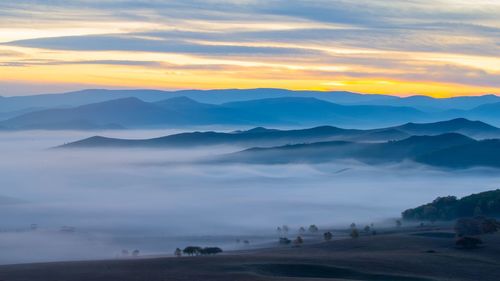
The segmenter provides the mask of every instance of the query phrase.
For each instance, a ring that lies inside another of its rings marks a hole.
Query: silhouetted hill
[[[32,112],[1,122],[2,126],[15,129],[51,129],[55,128],[68,129],[74,129],[72,124],[92,124],[98,128],[106,124],[116,124],[120,126],[159,124],[164,120],[175,120],[177,117],[174,112],[169,111],[151,103],[147,103],[135,98],[125,98],[116,100],[80,106],[75,108],[59,109],[50,109]]]
[[[341,159],[350,159],[372,164],[395,162],[400,162],[406,160],[416,161],[419,156],[451,147],[475,143],[475,140],[456,133],[449,133],[436,136],[414,136],[398,141],[391,141],[383,143],[365,143],[341,141],[324,142],[305,144],[300,144],[266,148],[253,148],[231,154],[221,158],[221,161],[228,161],[256,163],[310,163],[329,162]]]
[[[453,168],[464,168],[476,166],[491,167],[500,167],[500,140],[495,139],[493,140],[485,140],[447,148],[441,150],[430,152],[424,155],[419,156],[416,160],[419,162],[434,166],[439,166]]]
[[[393,127],[396,129],[411,135],[433,135],[446,133],[451,132],[459,133],[464,134],[470,136],[478,136],[482,137],[489,136],[500,136],[500,129],[480,121],[471,121],[467,119],[463,118],[459,118],[451,120],[431,123],[415,124],[417,123],[408,123],[401,126]]]
[[[476,216],[481,215],[497,217],[500,217],[500,189],[484,192],[467,196],[460,199],[454,196],[439,197],[432,202],[412,209],[405,210],[402,214],[402,218],[409,220],[451,220],[459,218]]]
[[[3,127],[14,129],[57,129],[81,129],[80,123],[88,124],[85,129],[100,128],[108,124],[116,124],[116,126],[133,128],[162,127],[216,124],[248,124],[250,117],[244,112],[239,112],[235,110],[214,105],[202,104],[184,97],[178,97],[154,103],[145,102],[136,98],[126,98],[79,106],[74,108],[49,109],[32,112],[0,122]]]
[[[415,124],[410,126],[406,125],[397,127],[366,130],[350,129],[346,129],[330,126],[320,126],[307,129],[285,130],[270,129],[259,127],[245,131],[237,131],[229,133],[211,132],[203,132],[183,133],[150,139],[136,140],[122,140],[110,138],[103,138],[97,143],[94,138],[86,139],[65,145],[68,147],[97,147],[102,146],[111,147],[115,146],[120,147],[128,146],[157,147],[180,147],[218,145],[253,146],[276,146],[290,144],[321,142],[337,140],[356,142],[377,142],[393,140],[401,140],[410,137],[410,133],[414,133],[418,135],[422,133],[429,133],[429,135],[437,135],[441,134],[467,131],[477,135],[481,133],[481,128],[485,128],[485,134],[499,130],[482,122],[473,122],[465,120],[451,120],[429,124]],[[407,132],[401,131],[401,127],[407,128]],[[409,138],[407,141],[413,140],[415,138]]]
[[[344,106],[312,98],[284,98],[266,99],[229,103],[218,105],[200,103],[185,97],[179,97],[152,103],[143,101],[136,98],[127,98],[85,105],[73,108],[51,109],[32,112],[0,122],[2,126],[14,129],[20,129],[39,128],[59,126],[62,121],[67,122],[83,121],[101,126],[105,124],[116,124],[126,127],[140,128],[149,127],[173,127],[197,125],[225,125],[229,124],[238,125],[292,125],[297,126],[331,124],[371,125],[380,124],[393,124],[402,120],[420,120],[425,119],[425,114],[412,108],[407,108],[379,106]]]
[[[290,143],[313,142],[334,138],[347,138],[352,136],[364,134],[364,131],[360,130],[343,129],[329,126],[322,126],[308,129],[296,130],[276,130],[259,127],[245,131],[238,131],[230,133],[212,132],[197,132],[176,134],[157,138],[138,140],[129,140],[99,137],[98,136],[67,144],[62,147],[68,148],[101,147],[182,147],[199,146],[222,145],[244,146],[269,145],[281,145]]]
[[[435,112],[451,110],[457,110],[466,111],[485,104],[500,102],[500,97],[495,95],[489,95],[456,97],[446,98],[434,98],[426,96],[417,95],[413,96],[396,99],[389,99],[380,101],[378,100],[367,102],[372,105],[379,104],[398,106],[410,106],[424,111]]]
[[[340,124],[360,125],[389,124],[397,122],[401,120],[426,120],[426,114],[413,108],[407,107],[376,106],[356,105],[349,106],[336,104],[313,98],[306,98],[289,97],[285,98],[264,99],[241,102],[225,103],[223,106],[248,112],[261,116],[262,120],[273,120],[278,123],[314,124],[318,125],[327,123]]]
[[[475,140],[457,133],[446,133],[441,135],[431,136],[414,136],[398,141],[393,141],[377,144],[373,144],[365,149],[358,152],[353,155],[354,158],[362,160],[365,162],[384,162],[391,161],[398,162],[404,160],[416,160],[420,155],[447,148],[476,142]]]
[[[28,108],[44,108],[73,107],[88,104],[130,97],[134,97],[149,102],[155,102],[181,96],[187,97],[203,103],[220,104],[229,102],[271,98],[290,97],[312,97],[336,103],[349,104],[381,100],[400,99],[397,97],[382,95],[375,95],[361,94],[342,91],[323,92],[317,91],[294,91],[283,89],[256,88],[258,89],[228,89],[168,91],[141,89],[133,90],[123,90],[89,89],[65,93],[55,94],[42,94],[26,96],[0,97],[0,112],[6,112],[20,110]]]
[[[362,104],[400,106],[408,106],[423,109],[441,110],[454,109],[468,110],[484,104],[500,102],[500,97],[492,95],[444,98],[438,99],[425,96],[413,96],[401,98],[393,96],[373,94],[363,94],[344,91],[294,91],[283,89],[257,88],[255,89],[229,89],[195,90],[166,91],[145,89],[123,90],[91,89],[57,94],[41,94],[26,96],[0,97],[0,111],[11,111],[31,107],[42,107],[75,106],[128,97],[135,97],[145,101],[153,102],[179,96],[185,96],[201,102],[219,104],[227,102],[284,97],[312,97],[335,103],[346,104]]]
[[[344,92],[293,91],[281,89],[236,89],[168,91],[146,90],[115,90],[92,89],[61,94],[53,94],[13,97],[1,97],[0,102],[0,117],[12,118],[43,109],[68,109],[86,105],[133,97],[177,112],[179,121],[172,117],[164,122],[164,126],[168,124],[225,124],[284,125],[295,126],[331,124],[340,126],[376,127],[393,125],[404,122],[426,122],[459,117],[476,119],[500,124],[500,114],[498,110],[500,98],[494,95],[440,99],[423,96],[415,96],[403,98],[381,95],[372,95]],[[43,129],[43,124],[38,121],[36,127]],[[103,124],[106,120],[100,120],[96,126]],[[132,126],[129,124],[119,124],[126,127]],[[175,101],[168,101],[173,98],[180,98]],[[83,120],[89,123],[95,123],[88,120]],[[137,115],[132,111],[131,116]],[[187,116],[188,110],[191,117]],[[47,127],[55,127],[51,124]],[[71,122],[63,127],[67,127]]]

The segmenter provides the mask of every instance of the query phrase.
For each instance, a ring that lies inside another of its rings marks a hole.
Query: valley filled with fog
[[[0,136],[0,171],[0,263],[111,258],[117,257],[123,249],[141,251],[141,255],[171,254],[175,248],[194,244],[202,246],[219,246],[226,250],[253,247],[277,240],[276,227],[285,224],[290,226],[292,236],[299,227],[315,224],[321,227],[346,228],[352,221],[361,225],[391,223],[404,210],[433,200],[437,196],[454,195],[459,196],[497,188],[500,176],[494,169],[472,169],[451,171],[434,169],[412,163],[372,166],[350,161],[316,164],[264,165],[260,164],[210,163],[204,160],[224,154],[239,151],[241,147],[224,146],[182,149],[106,149],[60,150],[53,147],[97,134],[111,137],[130,138],[156,137],[179,132],[175,130],[154,130],[148,131],[119,130],[94,133],[87,131],[36,131],[2,132]],[[235,242],[249,240],[249,245]]]

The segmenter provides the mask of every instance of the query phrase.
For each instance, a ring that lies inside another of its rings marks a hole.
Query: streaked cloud
[[[500,5],[499,1],[481,0],[472,2],[459,0],[416,0],[399,2],[384,0],[369,1],[323,0],[312,1],[258,0],[212,0],[204,1],[116,0],[36,1],[0,2],[0,73],[2,82],[8,79],[33,83],[53,83],[133,87],[188,88],[261,87],[281,87],[297,89],[345,90],[406,95],[415,94],[446,96],[469,94],[500,93],[499,79],[500,73]],[[73,71],[71,75],[59,75],[69,70]]]

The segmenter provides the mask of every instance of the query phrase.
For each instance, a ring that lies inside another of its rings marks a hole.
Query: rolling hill
[[[201,103],[185,97],[178,97],[156,102],[146,102],[136,98],[126,98],[90,104],[69,108],[47,109],[28,113],[0,122],[0,126],[12,129],[38,129],[60,127],[64,129],[73,129],[69,126],[62,125],[78,122],[85,122],[99,127],[114,124],[127,128],[180,127],[199,125],[253,125],[260,126],[265,125],[298,126],[332,124],[372,126],[380,124],[389,125],[395,124],[401,120],[409,120],[420,121],[426,119],[426,114],[412,108],[404,107],[370,106],[349,106],[336,104],[313,98],[282,98],[264,99],[241,102],[227,103],[219,105]]]
[[[429,122],[460,117],[500,124],[500,97],[492,95],[446,98],[440,99],[423,96],[400,97],[381,95],[362,94],[338,91],[329,92],[307,91],[295,91],[280,89],[235,89],[170,91],[148,90],[118,90],[91,89],[59,94],[47,94],[28,96],[0,97],[0,118],[5,123],[3,127],[19,129],[32,127],[42,129],[46,128],[78,129],[82,127],[91,128],[106,127],[114,122],[103,120],[75,119],[60,125],[57,121],[46,125],[42,122],[27,122],[36,124],[19,126],[6,124],[17,117],[28,118],[30,113],[35,113],[60,110],[59,115],[83,106],[134,98],[155,105],[176,111],[175,116],[158,116],[148,122],[131,121],[131,124],[122,123],[112,124],[123,127],[162,126],[207,125],[240,125],[244,124],[259,126],[277,125],[298,126],[331,124],[337,126],[356,126],[361,128],[389,126],[404,122]],[[133,117],[143,112],[130,110],[128,114]],[[177,102],[169,101],[176,98]]]
[[[500,129],[486,123],[479,121],[473,121],[463,118],[456,118],[456,119],[431,123],[423,123],[419,124],[415,123],[409,123],[399,126],[394,127],[392,128],[410,135],[434,135],[452,132],[459,133],[469,136],[485,138],[483,137],[499,137]]]
[[[490,135],[495,134],[500,137],[500,129],[481,122],[458,119],[425,124],[408,124],[394,127],[368,130],[346,129],[329,126],[321,126],[307,129],[285,130],[268,129],[260,127],[245,131],[237,131],[228,133],[208,131],[176,134],[152,139],[132,140],[108,138],[97,136],[67,144],[63,147],[70,148],[111,147],[149,147],[153,148],[184,147],[220,145],[226,145],[247,147],[260,146],[275,146],[291,144],[337,141],[360,142],[382,142],[392,140],[401,140],[411,136],[426,135],[436,135],[448,133],[461,133],[468,136],[475,137],[481,135]]]
[[[223,156],[218,160],[226,162],[260,163],[258,164],[315,163],[330,162],[342,159],[346,160],[349,159],[371,164],[396,163],[407,160],[421,162],[420,157],[434,153],[440,153],[440,151],[455,147],[471,145],[479,142],[457,133],[448,133],[435,136],[414,136],[398,141],[392,141],[381,143],[365,143],[341,141],[322,142],[306,144],[287,145],[283,146],[267,148],[253,148]],[[434,165],[429,161],[424,164]],[[500,159],[496,160],[500,163]]]
[[[259,99],[290,97],[310,97],[344,105],[378,105],[402,107],[412,107],[422,111],[439,111],[455,109],[460,110],[470,110],[481,105],[500,102],[500,97],[493,95],[488,95],[464,97],[443,98],[439,99],[425,96],[400,97],[375,94],[364,94],[341,91],[294,91],[283,89],[255,88],[257,89],[229,89],[195,90],[166,91],[145,89],[123,90],[92,89],[56,94],[41,94],[26,96],[0,97],[0,112],[6,112],[36,108],[50,108],[71,107],[123,98],[134,97],[149,102],[155,102],[175,97],[184,96],[203,103],[218,104]]]

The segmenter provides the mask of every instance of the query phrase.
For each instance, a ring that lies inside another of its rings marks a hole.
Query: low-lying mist
[[[0,134],[0,249],[0,263],[106,258],[114,258],[124,249],[139,249],[142,254],[171,254],[175,248],[194,244],[202,246],[222,246],[225,250],[245,247],[236,243],[236,239],[249,240],[251,245],[275,240],[275,226],[286,224],[292,229],[313,224],[323,227],[347,227],[352,221],[361,224],[376,223],[398,217],[403,210],[432,200],[436,197],[452,194],[459,196],[496,188],[500,177],[495,171],[477,169],[451,172],[430,169],[409,163],[395,166],[374,167],[351,162],[333,163],[317,165],[296,164],[286,165],[202,164],[196,160],[239,150],[235,147],[208,147],[204,149],[160,150],[133,149],[59,150],[48,148],[93,135],[89,132],[36,131],[4,133]],[[164,131],[123,131],[107,132],[107,136],[135,138],[153,137],[173,133]]]

